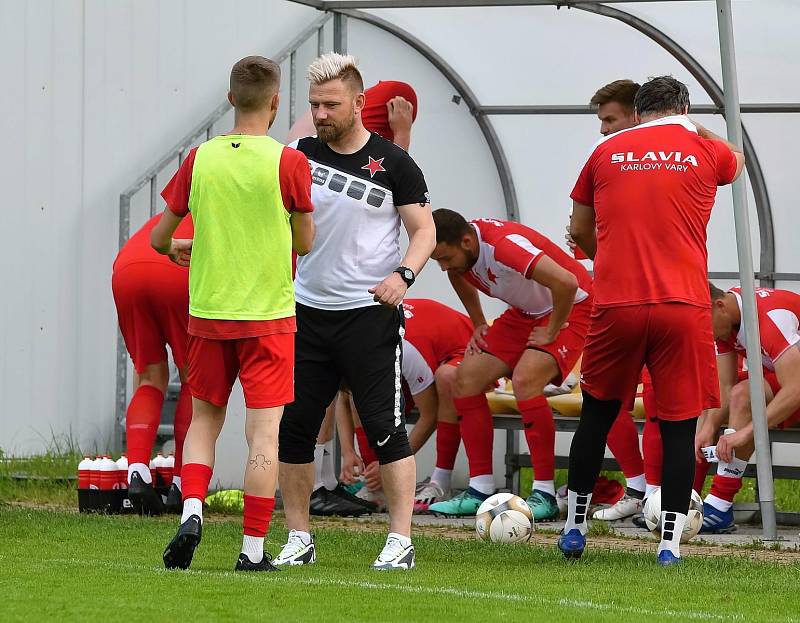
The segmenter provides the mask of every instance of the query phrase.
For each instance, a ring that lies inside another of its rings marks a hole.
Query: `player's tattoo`
[[[259,468],[266,470],[268,466],[272,466],[272,461],[266,459],[265,455],[261,454],[257,454],[254,458],[249,460],[248,462],[252,467],[253,471]]]

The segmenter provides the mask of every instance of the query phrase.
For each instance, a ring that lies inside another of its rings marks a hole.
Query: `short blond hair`
[[[334,52],[330,52],[315,59],[308,68],[307,77],[311,84],[318,85],[337,79],[349,84],[358,92],[363,92],[364,88],[363,79],[359,70],[356,58],[351,55],[344,55]]]

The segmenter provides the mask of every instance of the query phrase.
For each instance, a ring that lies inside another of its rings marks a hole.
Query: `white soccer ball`
[[[513,543],[529,540],[534,528],[534,522],[532,513],[526,501],[519,497],[510,493],[497,493],[484,501],[477,510],[475,528],[480,539],[503,543]]]
[[[703,501],[699,494],[693,490],[691,496],[689,509],[680,542],[685,543],[698,534],[703,522]],[[654,536],[661,539],[661,488],[649,496],[644,506],[643,513],[646,524]]]

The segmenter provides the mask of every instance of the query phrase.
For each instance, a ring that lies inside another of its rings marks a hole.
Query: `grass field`
[[[64,511],[33,510],[5,505],[0,508],[0,618],[1,622],[43,620],[55,617],[60,621],[98,621],[121,616],[130,621],[183,620],[188,612],[197,621],[460,621],[511,620],[574,621],[578,616],[587,621],[694,620],[800,621],[800,603],[795,595],[800,575],[798,567],[746,561],[737,556],[689,557],[681,568],[662,569],[655,566],[652,553],[590,551],[576,564],[568,564],[551,544],[500,546],[473,540],[453,540],[430,533],[415,537],[419,568],[407,573],[379,573],[368,568],[383,542],[382,532],[328,528],[317,530],[319,562],[312,567],[290,569],[277,574],[241,575],[231,571],[240,547],[240,521],[236,518],[210,518],[204,529],[204,537],[190,572],[164,571],[159,555],[175,529],[176,518],[145,519],[129,516],[84,516]],[[274,554],[287,534],[279,521],[274,524],[267,547]]]
[[[408,573],[379,573],[369,567],[382,545],[386,526],[342,521],[316,524],[319,562],[312,567],[289,569],[277,574],[244,575],[232,573],[241,538],[241,518],[210,512],[191,572],[164,571],[160,554],[176,528],[176,517],[147,519],[130,516],[97,516],[76,514],[74,483],[65,479],[73,474],[76,457],[55,455],[27,460],[0,460],[0,623],[58,618],[59,623],[124,617],[128,621],[185,620],[188,612],[197,621],[437,621],[482,621],[499,619],[574,623],[577,616],[587,621],[695,620],[724,621],[800,621],[800,602],[794,592],[800,581],[800,565],[751,560],[754,550],[710,548],[704,554],[689,555],[681,568],[661,569],[654,564],[654,543],[631,541],[600,545],[608,529],[599,522],[592,529],[595,546],[576,564],[568,564],[555,549],[555,535],[538,534],[535,543],[503,547],[475,540],[471,529],[426,527],[415,534],[418,568]],[[266,549],[275,555],[286,536],[282,515],[276,516]],[[783,507],[800,510],[798,483],[786,482]],[[800,561],[800,555],[777,554],[772,559]]]

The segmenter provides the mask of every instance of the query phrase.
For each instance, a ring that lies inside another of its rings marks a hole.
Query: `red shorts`
[[[592,313],[590,330],[587,336],[581,373],[583,389],[599,400],[620,400],[627,409],[632,411],[635,392],[643,366],[647,366],[652,381],[659,418],[667,420],[682,420],[699,416],[704,409],[719,407],[719,389],[710,309],[679,303],[661,303],[621,307],[595,308]]]
[[[534,318],[511,306],[489,326],[485,339],[487,346],[484,351],[500,359],[513,371],[526,350],[528,337],[535,327],[546,327],[550,319],[550,315]],[[556,361],[560,374],[549,382],[559,385],[573,369],[582,352],[588,328],[592,302],[590,297],[574,306],[567,320],[569,326],[562,330],[554,343],[534,349],[551,354]]]
[[[148,365],[168,360],[165,345],[170,346],[174,362],[179,369],[187,365],[187,330],[189,318],[188,272],[179,268],[154,262],[140,262],[127,265],[112,275],[112,289],[118,316],[120,330],[137,373],[142,373]]]
[[[243,389],[246,407],[254,409],[261,409],[279,406],[294,402],[294,355],[295,333],[281,333],[257,337],[221,340],[190,336],[188,353],[189,363],[188,380],[192,396],[220,407],[226,406],[234,383],[238,375]]]
[[[768,384],[774,396],[781,388],[776,373],[764,369],[763,374],[765,383]],[[776,428],[783,429],[795,426],[800,419],[800,409],[791,415],[785,420],[779,424],[778,424]],[[739,370],[738,375],[739,381],[748,380],[748,372],[744,370]]]

